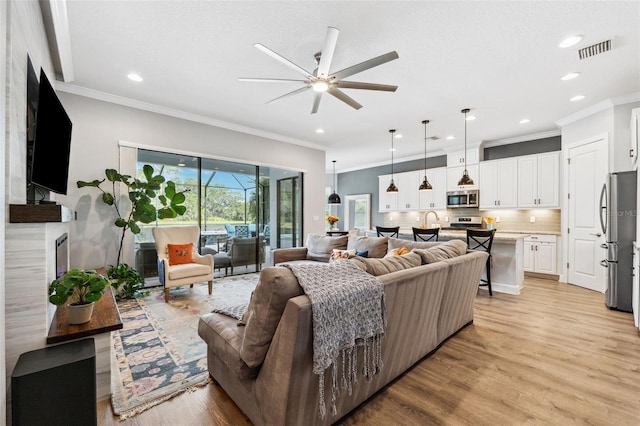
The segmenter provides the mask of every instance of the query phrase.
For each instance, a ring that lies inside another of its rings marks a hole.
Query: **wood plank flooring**
[[[522,293],[517,296],[495,293],[491,298],[485,289],[480,290],[476,300],[474,324],[465,328],[443,345],[435,354],[421,362],[338,423],[346,425],[640,425],[640,336],[633,323],[633,314],[606,309],[603,294],[555,281],[526,277]],[[108,400],[98,404],[99,425],[249,425],[249,421],[220,387],[210,384],[205,388],[179,396],[124,422],[113,416]]]

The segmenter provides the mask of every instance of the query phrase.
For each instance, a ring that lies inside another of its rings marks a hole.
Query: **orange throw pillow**
[[[167,247],[169,258],[169,264],[172,265],[184,264],[193,263],[192,250],[193,252],[193,243],[189,243],[187,244],[168,244]]]

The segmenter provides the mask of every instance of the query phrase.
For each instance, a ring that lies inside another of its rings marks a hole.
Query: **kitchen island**
[[[494,237],[491,251],[492,259],[491,273],[492,281],[492,291],[517,295],[523,287],[524,277],[524,267],[523,263],[524,245],[524,238],[530,234],[504,231],[497,230]],[[466,231],[460,230],[445,230],[441,229],[439,233],[439,241],[445,241],[453,239],[459,239],[466,242]],[[413,240],[413,234],[400,229],[399,239]],[[367,235],[376,236],[375,231]],[[486,279],[486,271],[483,275],[483,279]],[[488,287],[480,287],[484,290]]]

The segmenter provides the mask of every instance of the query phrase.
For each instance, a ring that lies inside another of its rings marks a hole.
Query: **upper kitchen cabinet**
[[[431,183],[433,189],[430,191],[419,191],[419,210],[438,209],[446,209],[446,190],[447,168],[442,167],[440,168],[427,169],[426,173],[429,183]],[[424,177],[424,170],[419,172],[419,182],[421,183]]]
[[[458,183],[463,174],[464,169],[464,165],[455,167],[447,167],[447,190],[454,191],[462,189],[478,189],[480,180],[479,175],[479,164],[467,164],[467,170],[471,179],[474,181],[474,185],[462,187],[462,188],[458,186]]]
[[[517,208],[558,208],[559,204],[560,180],[559,176],[560,172],[560,152],[553,152],[520,157],[519,156],[517,166],[517,181],[518,185],[517,200]]]
[[[384,175],[379,177],[379,212],[394,211],[398,211],[398,192],[386,192],[386,190],[389,185],[391,179],[391,175]],[[394,181],[398,187],[397,179],[398,175],[394,173]]]
[[[518,199],[518,177],[517,168],[518,162],[516,158],[511,158],[507,159],[481,162],[479,166],[479,179],[480,201],[479,205],[480,209],[516,208]]]
[[[469,149],[465,152],[465,150],[447,153],[447,166],[450,167],[460,166],[460,165],[464,166],[465,162],[465,154],[466,156],[466,165],[474,164],[478,164],[480,160],[480,149],[476,148]]]
[[[397,174],[396,185],[398,186],[398,190],[397,204],[398,210],[404,211],[409,210],[417,210],[419,207],[419,193],[418,189],[421,181],[420,176],[420,172],[416,171],[409,172],[405,172]]]

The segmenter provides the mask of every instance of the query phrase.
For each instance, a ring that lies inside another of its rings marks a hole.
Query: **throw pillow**
[[[404,246],[400,248],[396,248],[391,250],[384,256],[385,258],[395,256],[401,256],[406,254],[409,253],[408,249]]]
[[[189,243],[187,244],[168,244],[167,246],[169,261],[169,265],[175,265],[193,263],[193,258],[192,254],[193,250],[193,243]]]
[[[368,251],[364,251],[360,252],[356,252],[355,256],[366,257],[364,258],[369,257],[368,255]]]
[[[354,264],[368,273],[375,276],[382,275],[398,271],[422,265],[421,264],[421,257],[416,253],[408,253],[408,254],[397,256],[381,258],[371,258],[355,257],[351,259]]]
[[[390,237],[382,237],[350,236],[348,238],[347,249],[356,249],[357,252],[367,252],[367,257],[374,258],[382,258],[387,252],[387,242]]]
[[[324,262],[329,262],[331,254],[333,249],[347,249],[348,236],[331,237],[314,234],[308,234],[306,245],[307,251],[307,259]]]
[[[348,250],[333,249],[331,253],[330,262],[330,263],[336,260],[343,259],[347,259],[351,257],[356,255],[356,249]]]

